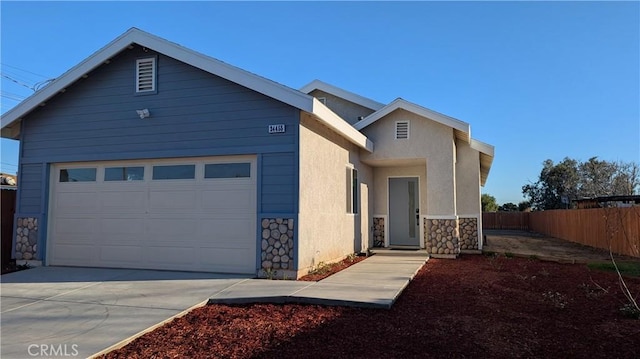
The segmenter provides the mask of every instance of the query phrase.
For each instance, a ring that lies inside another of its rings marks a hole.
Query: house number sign
[[[268,130],[269,134],[281,133],[285,133],[286,131],[286,129],[285,124],[274,124],[268,126]]]

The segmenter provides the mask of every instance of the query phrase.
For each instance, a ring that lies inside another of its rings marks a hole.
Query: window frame
[[[193,163],[182,163],[180,164],[155,164],[151,165],[151,181],[196,181],[198,177],[198,168],[197,164]],[[193,176],[189,178],[156,178],[155,169],[158,167],[193,167]]]
[[[346,168],[346,213],[350,215],[358,215],[360,211],[359,212],[360,196],[359,185],[358,170],[352,165],[347,165]]]
[[[86,166],[88,167],[62,167],[58,169],[58,183],[94,183],[98,181],[98,168],[96,167]],[[75,170],[93,170],[92,179],[89,176],[89,180],[83,180],[77,181],[70,180],[69,171],[73,171]],[[63,171],[67,172],[66,180],[63,181]]]

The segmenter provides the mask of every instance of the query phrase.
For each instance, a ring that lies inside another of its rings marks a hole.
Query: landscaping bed
[[[326,278],[359,262],[367,258],[366,256],[358,256],[352,255],[338,262],[330,264],[321,264],[315,268],[310,271],[310,273],[298,279],[298,280],[303,281],[319,281]]]
[[[503,358],[526,357],[547,358],[640,358],[640,320],[625,318],[620,310],[624,302],[615,274],[589,268],[585,265],[560,264],[533,259],[486,256],[463,256],[456,260],[430,260],[420,271],[390,310],[302,305],[277,305],[263,304],[240,306],[212,305],[199,308],[135,340],[125,347],[107,354],[105,358],[170,358],[179,357],[202,358],[295,358],[299,357],[326,358],[346,357],[353,358],[475,358],[480,357]],[[640,278],[628,277],[626,283],[637,297],[640,293]]]

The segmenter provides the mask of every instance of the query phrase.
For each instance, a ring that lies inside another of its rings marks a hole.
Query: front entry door
[[[420,247],[419,234],[420,230],[419,225],[419,181],[417,177],[407,177],[403,178],[389,178],[389,246],[407,246]]]

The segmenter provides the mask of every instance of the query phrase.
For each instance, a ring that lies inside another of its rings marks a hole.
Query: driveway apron
[[[0,358],[54,357],[87,357],[207,300],[224,289],[247,280],[248,276],[205,273],[120,269],[111,269],[64,267],[38,267],[33,269],[2,275],[0,289],[0,315],[1,341]]]

